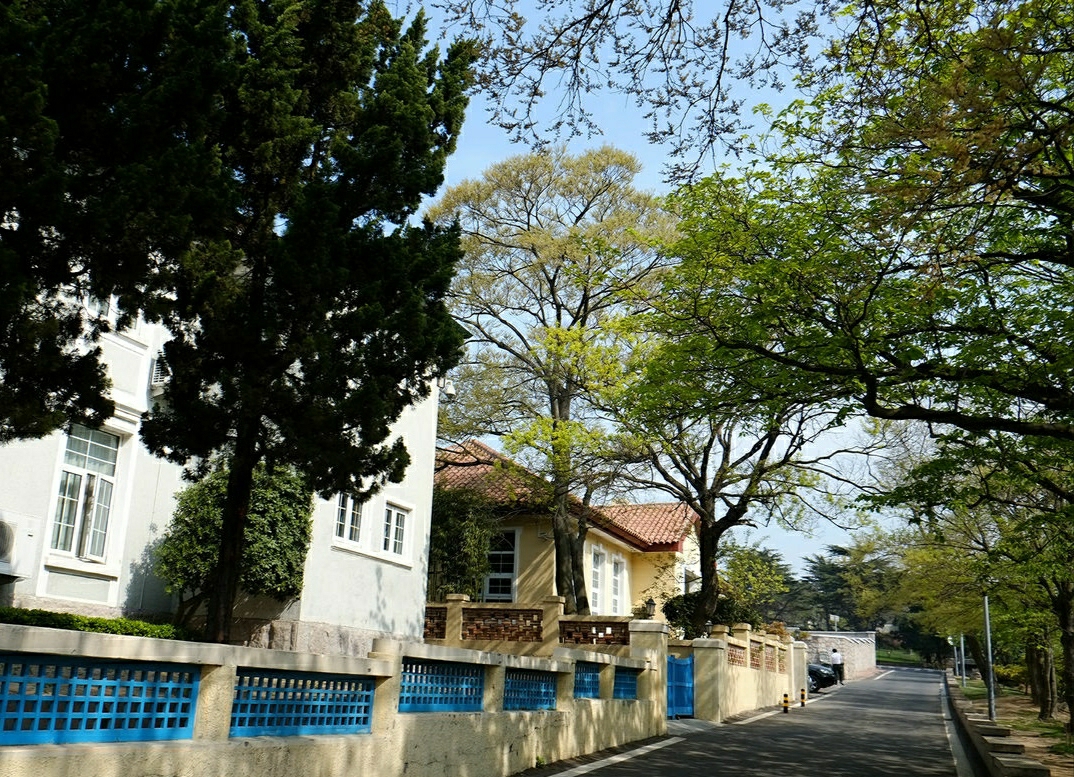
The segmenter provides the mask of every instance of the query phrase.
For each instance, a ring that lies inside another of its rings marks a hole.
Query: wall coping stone
[[[669,633],[669,628],[667,624],[661,621],[651,620],[631,620],[629,626],[630,632],[649,633]]]
[[[406,657],[490,666],[501,666],[512,668],[569,673],[574,671],[573,663],[549,658],[475,650],[466,648],[442,646],[423,643],[398,643],[401,649],[394,651],[384,651],[384,643],[396,641],[386,640],[374,642],[374,652],[399,652]]]
[[[572,663],[583,662],[602,664],[613,664],[627,668],[636,669],[644,669],[648,667],[648,661],[644,659],[620,656],[604,652],[597,652],[565,647],[557,647],[553,652],[552,656],[553,660],[568,661]]]
[[[302,653],[261,648],[76,631],[23,625],[0,624],[0,652],[30,653],[101,659],[178,663],[208,666],[236,666],[285,671],[312,672],[368,676],[393,676],[391,662],[352,656]]]

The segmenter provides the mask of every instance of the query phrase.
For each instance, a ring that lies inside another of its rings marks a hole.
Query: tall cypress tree
[[[151,450],[181,464],[223,453],[230,461],[222,541],[208,615],[207,638],[227,641],[254,469],[262,461],[294,465],[321,492],[371,493],[381,481],[400,479],[409,460],[401,440],[387,441],[391,425],[405,407],[429,393],[429,377],[456,363],[462,337],[442,302],[461,252],[456,229],[409,223],[423,197],[436,191],[461,126],[475,47],[457,41],[443,59],[425,47],[425,21],[420,14],[406,30],[379,1],[368,4],[346,0],[246,0],[219,6],[218,20],[230,46],[213,86],[217,108],[206,124],[205,143],[217,152],[229,202],[214,218],[203,221],[196,239],[177,262],[163,269],[162,293],[147,303],[174,334],[163,352],[172,376],[161,401],[143,420],[142,437]]]
[[[164,350],[172,378],[161,401],[143,420],[143,440],[153,452],[183,464],[224,454],[231,461],[223,539],[209,613],[208,637],[227,640],[253,472],[261,461],[292,464],[322,493],[345,490],[360,494],[401,476],[409,459],[401,441],[387,442],[390,426],[406,406],[427,395],[429,377],[455,364],[462,335],[442,304],[460,252],[456,230],[410,223],[422,198],[435,192],[461,126],[475,50],[471,42],[456,42],[444,56],[426,48],[422,15],[405,30],[379,0],[16,0],[0,5],[0,441],[43,435],[69,422],[99,425],[114,411],[95,340],[114,320],[87,312],[85,297],[117,301],[120,327],[140,313],[167,326],[173,337]]]
[[[205,0],[16,0],[0,4],[0,441],[42,436],[69,422],[100,425],[114,410],[95,340],[117,322],[121,327],[136,314],[150,285],[193,239],[194,227],[218,216],[228,189],[214,144],[204,142],[219,106],[212,85],[219,82],[231,47],[218,3]],[[118,301],[120,316],[91,314],[83,304],[87,297]]]

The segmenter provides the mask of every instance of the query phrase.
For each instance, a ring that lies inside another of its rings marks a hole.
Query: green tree
[[[101,0],[91,3],[14,1],[0,6],[0,444],[15,438],[40,437],[70,422],[99,427],[115,408],[96,342],[102,332],[129,324],[138,313],[150,282],[188,247],[199,224],[227,207],[217,151],[203,139],[213,116],[219,116],[214,89],[229,41],[219,33],[223,5],[205,0]],[[87,308],[87,297],[105,304]]]
[[[557,593],[566,599],[566,612],[589,612],[583,552],[588,526],[583,514],[572,518],[568,505],[572,495],[586,503],[606,477],[598,459],[606,438],[587,401],[590,390],[621,356],[611,322],[618,313],[635,308],[665,262],[649,245],[648,236],[668,233],[671,223],[652,197],[630,185],[640,166],[631,155],[607,147],[574,156],[557,147],[542,153],[514,157],[489,168],[480,181],[467,181],[449,190],[430,211],[431,218],[460,223],[466,255],[451,293],[452,310],[470,334],[470,358],[458,381],[462,390],[448,412],[456,433],[469,436],[497,435],[512,452],[529,452],[527,467],[546,475],[551,485]]]
[[[1074,131],[1069,84],[1070,14],[1060,3],[1031,2],[937,3],[911,8],[899,3],[860,4],[877,18],[870,35],[851,35],[831,47],[828,64],[804,84],[817,92],[814,101],[796,104],[777,120],[768,172],[713,179],[685,193],[684,263],[675,311],[696,311],[695,324],[718,344],[768,366],[757,390],[780,394],[842,396],[874,417],[950,424],[968,430],[1074,438],[1074,394],[1071,390],[1070,247],[1074,240],[1069,193],[1072,181],[1069,154]]]
[[[839,616],[838,626],[840,630],[870,631],[891,620],[894,615],[892,592],[899,579],[900,571],[886,548],[874,537],[859,537],[849,546],[827,545],[827,553],[810,556],[805,559],[806,579],[815,590],[816,606],[814,617],[815,628],[827,628],[832,615]]]
[[[262,465],[256,469],[252,485],[242,558],[238,574],[240,587],[247,594],[268,596],[281,602],[301,595],[305,560],[311,534],[313,494],[302,476],[290,468],[270,470]],[[221,465],[200,481],[179,492],[173,519],[155,551],[155,571],[165,582],[169,591],[180,598],[174,622],[187,627],[191,618],[207,598],[213,582],[222,530],[228,480],[228,469]]]
[[[934,543],[944,545],[965,558],[959,564],[973,572],[976,596],[987,594],[1010,614],[1011,627],[1034,660],[1030,668],[1043,718],[1055,710],[1055,698],[1050,692],[1050,649],[1054,634],[1058,633],[1061,649],[1061,683],[1068,705],[1073,699],[1069,690],[1074,679],[1074,572],[1069,561],[1074,555],[1074,531],[1071,520],[1074,477],[1070,464],[1071,446],[1065,441],[995,433],[986,437],[954,432],[939,439],[935,455],[907,471],[902,481],[878,502],[905,507],[926,528]]]
[[[207,638],[226,642],[236,593],[254,475],[259,462],[295,467],[321,495],[343,491],[363,497],[400,478],[409,460],[402,440],[388,441],[391,424],[407,406],[429,394],[429,379],[457,362],[462,335],[443,302],[460,252],[456,230],[409,223],[422,198],[436,190],[461,126],[474,47],[468,42],[453,43],[444,59],[424,46],[425,20],[420,14],[405,31],[380,2],[243,1],[223,4],[205,22],[225,43],[216,76],[201,86],[213,94],[203,142],[215,150],[228,194],[226,206],[198,225],[199,237],[175,264],[164,268],[163,290],[150,307],[173,334],[163,353],[171,374],[162,399],[143,419],[142,438],[152,451],[180,464],[224,454],[230,462],[221,542],[208,603]]]
[[[489,556],[493,537],[499,524],[495,506],[484,494],[470,489],[435,486],[433,493],[429,562],[429,596],[431,601],[443,601],[447,593],[468,594],[474,602],[482,599],[483,579],[490,571]]]
[[[702,611],[703,590],[670,597],[662,607],[669,624],[679,630],[686,639],[707,635],[709,624],[732,625],[736,623],[748,623],[759,629],[780,619],[770,617],[773,604],[790,590],[788,569],[776,552],[755,545],[732,542],[723,543],[717,555],[720,568],[718,585],[719,597],[715,607],[706,613],[707,619],[697,623],[697,614]]]
[[[619,372],[605,371],[611,380],[599,390],[601,410],[615,432],[612,456],[621,466],[616,476],[632,488],[661,491],[688,505],[697,514],[701,579],[700,595],[689,600],[699,608],[692,616],[696,632],[715,614],[720,593],[716,571],[721,541],[732,528],[775,521],[785,528],[807,530],[817,519],[853,520],[853,509],[846,496],[854,486],[854,456],[868,452],[869,446],[835,441],[828,433],[842,424],[841,415],[828,409],[819,397],[814,401],[761,402],[742,378],[742,365],[719,369],[710,341],[696,333],[688,320],[658,312],[645,316],[632,316],[623,322],[642,342],[633,345]]]

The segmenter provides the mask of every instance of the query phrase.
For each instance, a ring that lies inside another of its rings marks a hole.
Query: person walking
[[[830,663],[840,686],[844,684],[844,660],[842,655],[837,649],[833,648],[831,651]]]

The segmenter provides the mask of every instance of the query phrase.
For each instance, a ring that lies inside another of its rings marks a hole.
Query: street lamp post
[[[961,685],[964,689],[966,684],[966,672],[965,649],[965,643],[964,634],[960,632],[960,649],[961,665],[960,669]]]
[[[989,721],[996,721],[996,709],[994,665],[992,650],[990,626],[989,605],[988,594],[984,595],[984,618],[986,645],[986,658],[988,670],[987,688]]]

